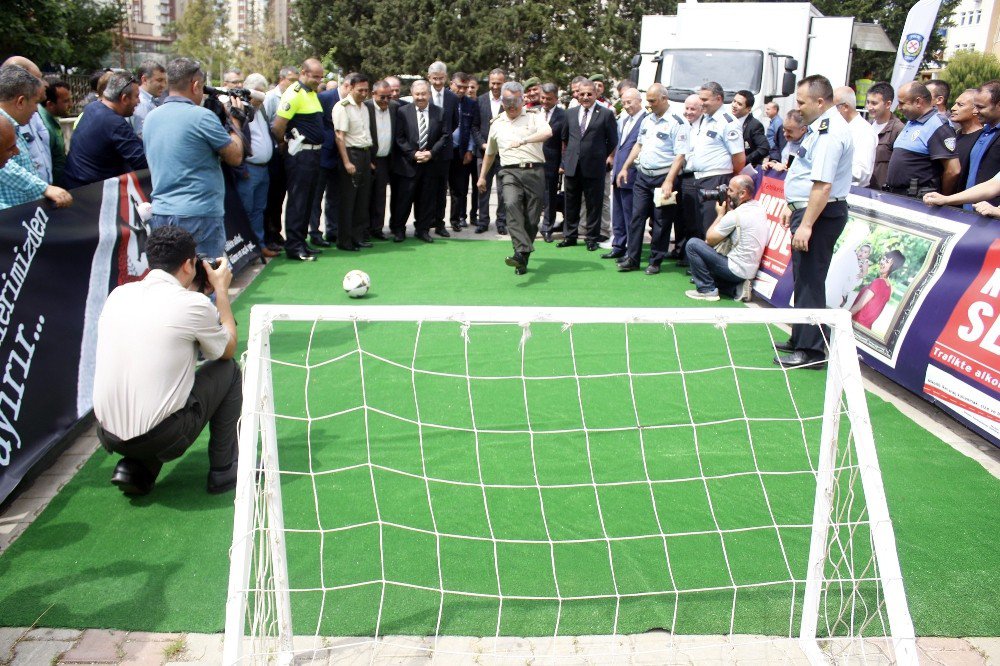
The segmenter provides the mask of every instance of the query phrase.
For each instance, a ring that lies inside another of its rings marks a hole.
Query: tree
[[[112,48],[115,31],[124,17],[124,3],[119,0],[112,2],[99,2],[95,0],[13,0],[13,5],[4,12],[4,38],[0,60],[10,55],[21,55],[34,61],[45,69],[55,69],[60,66],[93,69],[99,67],[103,58]]]
[[[221,69],[235,63],[236,59],[231,45],[224,4],[219,0],[190,0],[180,20],[170,26],[169,30],[177,35],[176,40],[171,46],[171,52],[177,55],[199,60],[202,64],[202,69],[210,77],[217,76],[221,80]]]
[[[994,55],[967,50],[957,52],[947,64],[946,68],[942,73],[940,77],[951,85],[953,98],[958,96],[964,89],[977,88],[987,81],[1000,78],[1000,60]]]

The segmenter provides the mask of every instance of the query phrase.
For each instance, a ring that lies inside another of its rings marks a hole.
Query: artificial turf
[[[771,525],[763,490],[779,525],[808,525],[812,510],[810,479],[804,475],[721,478],[748,469],[808,469],[800,434],[767,420],[744,424],[689,425],[729,417],[787,417],[794,401],[807,417],[819,414],[823,373],[791,372],[791,392],[782,373],[740,370],[737,395],[731,369],[685,374],[686,393],[677,374],[638,378],[633,388],[623,376],[576,380],[457,379],[448,375],[520,377],[519,330],[485,328],[469,331],[468,362],[455,327],[422,326],[418,345],[415,325],[364,325],[358,327],[363,349],[404,367],[366,357],[364,378],[372,449],[364,438],[364,411],[305,423],[278,419],[282,468],[292,471],[376,464],[318,477],[287,476],[282,483],[287,528],[308,530],[356,525],[375,518],[372,478],[378,491],[385,557],[380,559],[378,525],[326,533],[296,532],[289,535],[292,587],[333,587],[382,578],[435,588],[481,593],[535,597],[600,595],[726,586],[731,578],[720,551],[725,543],[733,578],[740,585],[802,576],[809,530],[795,527],[706,535],[693,533]],[[104,627],[131,630],[216,632],[222,630],[232,526],[232,496],[212,497],[203,492],[207,464],[203,441],[165,470],[150,497],[128,500],[107,484],[115,461],[99,450],[26,532],[0,558],[0,626]],[[681,270],[669,269],[659,276],[621,275],[591,252],[539,244],[528,275],[518,278],[502,263],[508,244],[452,240],[433,244],[381,244],[359,255],[328,254],[313,265],[274,261],[235,303],[243,337],[253,303],[344,304],[340,278],[352,268],[372,275],[373,291],[360,303],[650,307],[699,306],[682,296],[689,286]],[[1000,581],[996,528],[1000,523],[1000,481],[872,395],[868,399],[910,607],[918,635],[1000,635],[995,609]],[[729,364],[722,338],[726,334],[737,365],[768,366],[771,352],[763,329],[657,328],[630,331],[628,356],[621,327],[580,326],[572,331],[577,368],[567,353],[568,332],[538,325],[525,346],[526,376],[603,373],[696,370]],[[560,634],[626,632],[672,626],[684,633],[721,633],[729,630],[732,591],[685,594],[675,610],[673,594],[631,597],[622,602],[504,600],[500,634],[552,635],[558,617]],[[388,586],[379,632],[493,635],[499,629],[496,598],[447,595],[438,629],[439,593],[412,587]],[[362,394],[357,355],[304,372],[288,365],[274,369],[278,413],[332,414],[358,405]],[[296,633],[371,633],[382,588],[375,585],[294,596]],[[316,365],[356,346],[348,328],[278,325],[271,340],[275,357]],[[788,634],[790,587],[739,588],[735,630]],[[678,427],[627,433],[482,434],[477,443],[467,430],[474,416],[478,430],[519,429],[528,419],[536,432],[581,426],[599,430],[634,424],[639,421]],[[661,526],[669,539],[673,581],[664,575],[662,538],[613,541],[614,580],[605,537],[657,535]],[[591,483],[645,480],[646,472],[663,483],[651,499],[648,485],[601,486],[602,521]],[[413,530],[500,538],[496,560],[491,542],[444,537]],[[599,541],[548,546],[552,540],[594,538]],[[407,367],[415,365],[443,374],[413,376]],[[460,429],[425,428],[420,439],[415,421]],[[717,476],[707,493],[697,476]],[[810,419],[805,425],[813,442],[819,423]],[[542,485],[565,484],[538,494],[534,478]],[[699,456],[690,446],[698,432]],[[780,557],[779,536],[790,561]]]

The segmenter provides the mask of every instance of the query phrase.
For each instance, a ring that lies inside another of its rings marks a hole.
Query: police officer
[[[946,195],[954,193],[961,171],[961,165],[956,151],[957,141],[955,130],[940,115],[932,103],[931,93],[926,86],[918,82],[911,82],[900,87],[898,94],[899,110],[908,121],[894,142],[888,168],[884,190],[899,194],[918,197],[930,191],[938,191]]]
[[[669,112],[670,104],[665,87],[655,82],[647,90],[646,99],[651,112],[643,119],[636,144],[616,176],[619,188],[627,183],[629,168],[635,163],[635,180],[633,184],[632,215],[628,224],[625,256],[618,262],[618,270],[622,272],[637,270],[640,265],[642,245],[647,220],[652,215],[653,221],[649,262],[646,273],[652,275],[660,272],[660,264],[667,255],[671,228],[677,220],[677,205],[654,207],[654,192],[662,187],[678,154],[683,154],[690,132],[690,126],[680,117]]]
[[[825,284],[833,253],[834,244],[846,225],[848,215],[847,198],[852,182],[853,145],[850,129],[834,105],[833,90],[828,78],[815,75],[804,78],[797,87],[796,100],[804,122],[810,125],[785,178],[785,195],[788,205],[782,215],[782,224],[792,232],[792,255],[795,308],[826,308]],[[787,343],[776,345],[778,353],[773,362],[785,368],[808,367],[819,370],[825,361],[827,332],[814,325],[792,325],[792,334]]]
[[[313,202],[321,185],[320,156],[323,140],[322,107],[315,90],[324,77],[324,67],[318,59],[310,58],[303,63],[298,82],[288,87],[282,95],[272,126],[272,133],[281,144],[288,140],[289,148],[285,158],[288,197],[285,214],[286,242],[285,250],[287,258],[303,261],[313,261],[321,251],[309,248],[305,241]]]
[[[741,171],[747,165],[741,124],[723,108],[723,88],[717,82],[707,82],[697,92],[703,103],[704,113],[692,128],[690,140],[686,147],[686,153],[674,161],[671,171],[663,186],[665,196],[672,194],[674,180],[685,167],[694,174],[693,186],[698,190],[717,190],[721,187],[726,188],[731,177]],[[683,207],[683,237],[698,237],[704,239],[706,232],[716,217],[715,199],[699,200]],[[680,259],[679,265],[687,265],[686,260]]]
[[[504,111],[491,122],[479,179],[477,185],[480,192],[487,192],[487,177],[498,153],[500,161],[498,176],[501,184],[508,228],[514,249],[513,255],[506,258],[507,265],[514,267],[516,276],[525,274],[537,231],[542,209],[545,189],[543,142],[553,134],[542,113],[524,108],[523,87],[518,82],[505,82],[501,89],[501,102]]]

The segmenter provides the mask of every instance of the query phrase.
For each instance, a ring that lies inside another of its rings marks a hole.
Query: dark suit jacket
[[[377,128],[375,114],[376,106],[373,99],[365,100],[365,106],[368,107],[372,140],[371,158],[374,161],[377,155],[378,149],[378,141]],[[397,116],[398,110],[400,106],[399,102],[391,99],[388,103],[388,108],[390,123],[390,159],[395,149],[395,143],[394,139],[396,134]]]
[[[558,104],[553,107],[549,121],[549,124],[552,130],[552,136],[543,143],[543,152],[545,157],[546,171],[557,170],[561,163],[563,130],[566,122],[566,111]],[[541,113],[545,113],[544,108]]]
[[[629,129],[628,135],[621,142],[621,136],[615,154],[614,166],[612,172],[613,178],[617,179],[617,175],[623,166],[637,141],[640,126],[647,115],[644,111],[637,113],[634,121]],[[622,189],[632,189],[635,178],[635,168],[634,165],[628,170],[627,183]],[[627,115],[623,112],[623,118]]]
[[[332,120],[332,111],[337,102],[341,100],[339,89],[323,91],[317,95],[323,110],[323,141],[320,158],[320,164],[322,168],[333,169],[337,168],[341,163],[339,152],[336,145],[335,132]]]
[[[443,117],[449,127],[453,129],[458,126],[459,120],[459,98],[446,85],[443,90]],[[449,141],[445,150],[446,159],[451,159],[453,150],[452,142]],[[434,92],[432,87],[430,94],[431,105],[434,103]]]
[[[419,132],[415,104],[409,104],[398,109],[396,117],[395,150],[393,151],[392,168],[395,173],[403,176],[412,177],[416,175],[418,166],[413,157],[418,149]],[[432,153],[431,161],[439,161],[447,159],[445,149],[451,147],[451,130],[443,116],[443,109],[428,103],[428,126],[427,147]]]
[[[997,140],[1000,135],[1000,131],[994,132],[981,159],[975,179],[975,184],[980,184],[990,179],[1000,171],[1000,144]],[[965,180],[958,183],[958,191],[965,189]],[[990,200],[991,205],[998,205],[1000,202],[1000,197]],[[963,173],[963,178],[967,178],[967,174]]]
[[[770,145],[766,137],[766,132],[762,123],[751,115],[746,118],[743,130],[746,157],[747,163],[756,167],[760,165],[764,159],[768,157],[770,152]]]
[[[562,162],[566,177],[579,177],[591,179],[604,178],[607,171],[606,162],[617,146],[617,126],[614,112],[595,103],[591,108],[587,131],[581,138],[580,131],[580,119],[584,108],[580,105],[568,111],[562,137],[565,145]]]
[[[472,135],[473,125],[479,114],[479,108],[476,100],[470,99],[466,97],[458,98],[457,111],[457,123],[453,128],[457,127],[459,131],[459,147],[456,153],[453,157],[462,157],[468,149],[469,144],[472,139]],[[475,146],[473,145],[473,154],[475,154]]]
[[[486,143],[488,136],[490,126],[493,116],[491,102],[491,93],[488,91],[478,97],[479,112],[473,120],[473,126],[472,130],[477,149],[476,153],[477,157],[483,157],[482,145]]]

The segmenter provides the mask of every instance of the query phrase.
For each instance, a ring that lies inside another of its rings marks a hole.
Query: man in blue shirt
[[[129,121],[137,136],[142,139],[143,124],[147,115],[160,104],[162,94],[167,86],[167,77],[165,69],[159,62],[148,60],[143,62],[137,70],[139,85],[139,101]]]
[[[957,139],[955,131],[940,115],[932,103],[932,96],[927,87],[916,81],[901,86],[898,92],[899,110],[908,121],[894,142],[885,184],[882,189],[895,193],[912,196],[921,196],[928,191],[940,191],[946,194],[954,193],[961,171],[961,165],[956,151]]]
[[[766,116],[768,120],[766,124],[765,133],[770,149],[775,149],[783,126],[783,121],[777,103],[772,101],[765,104],[764,108]]]
[[[153,228],[168,225],[182,227],[196,239],[198,252],[213,258],[224,256],[226,238],[224,222],[224,179],[218,158],[231,166],[240,166],[244,152],[238,120],[229,118],[235,130],[228,131],[211,111],[200,106],[204,96],[205,75],[198,62],[187,58],[177,58],[166,65],[169,95],[161,106],[150,112],[144,124],[143,143],[151,172],[153,189],[152,196],[153,216],[150,223]],[[234,98],[233,107],[241,108],[243,103]]]
[[[1000,170],[1000,148],[997,144],[997,138],[1000,134],[1000,80],[994,80],[981,85],[974,97],[974,105],[983,128],[970,151],[967,177],[961,185],[968,189],[993,178]],[[992,205],[1000,204],[1000,200],[995,198],[991,200]],[[965,209],[972,210],[971,204],[966,204]]]
[[[792,256],[794,287],[794,307],[799,309],[826,308],[826,279],[832,258],[834,245],[846,225],[848,214],[847,200],[852,180],[853,146],[851,133],[846,122],[834,106],[833,89],[828,79],[815,75],[804,78],[798,85],[796,99],[803,121],[810,125],[785,178],[785,197],[788,204],[782,215],[781,224],[792,231]],[[819,370],[825,362],[828,332],[815,325],[792,325],[792,335],[787,343],[776,345],[777,352],[786,352],[775,357],[774,363],[786,368],[808,367]]]
[[[142,144],[126,119],[131,116],[139,100],[138,84],[130,73],[119,69],[110,77],[100,100],[90,103],[75,130],[63,175],[63,185],[70,189],[148,167]]]

